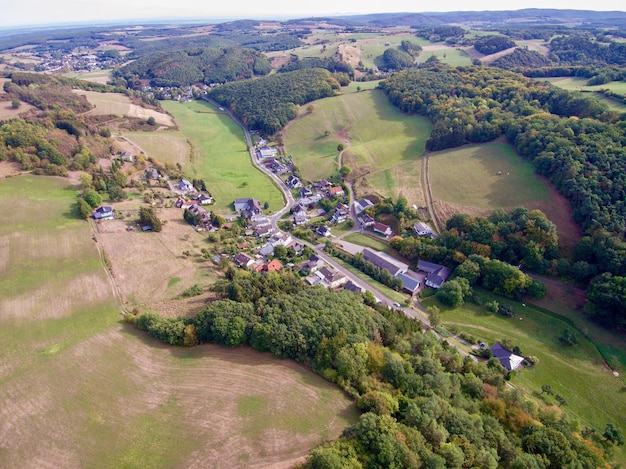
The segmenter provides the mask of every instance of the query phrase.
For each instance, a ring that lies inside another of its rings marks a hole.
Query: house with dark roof
[[[234,207],[235,211],[240,213],[240,215],[246,219],[251,219],[261,214],[262,212],[261,203],[257,199],[247,198],[239,198],[234,200]]]
[[[333,289],[338,287],[346,283],[347,279],[341,272],[335,270],[325,266],[319,269],[319,273],[323,276],[323,281],[328,287]]]
[[[359,221],[363,227],[370,227],[376,223],[375,219],[369,215],[365,213],[362,213],[358,218]]]
[[[330,222],[336,224],[344,222],[347,218],[349,214],[349,207],[343,203],[339,203],[336,207]]]
[[[355,201],[354,204],[355,211],[358,216],[360,214],[364,211],[369,207],[374,205],[369,199],[365,198],[358,201]]]
[[[290,175],[287,179],[287,185],[292,189],[296,189],[302,187],[302,183],[298,177],[294,175]]]
[[[440,288],[443,283],[447,280],[451,273],[451,269],[447,267],[437,264],[419,260],[417,266],[418,271],[422,271],[427,273],[425,280],[425,285],[436,289]]]
[[[362,251],[365,260],[372,263],[381,269],[387,270],[392,276],[396,276],[400,273],[405,273],[409,268],[408,264],[402,262],[385,253],[371,250],[366,248]]]
[[[381,234],[385,236],[389,236],[393,233],[392,229],[388,226],[384,224],[379,222],[376,222],[371,226],[374,232]]]
[[[255,260],[246,254],[240,252],[235,255],[233,259],[237,266],[246,268],[253,264]]]
[[[327,227],[322,225],[317,228],[316,233],[321,236],[325,237],[329,237],[331,234],[330,228]]]
[[[513,353],[506,349],[500,344],[496,342],[490,349],[494,357],[498,359],[505,369],[510,372],[518,368],[523,362],[524,358]]]
[[[348,282],[344,285],[344,289],[355,293],[362,294],[366,291],[362,288],[357,285],[350,280],[348,280]]]
[[[181,179],[177,185],[177,189],[183,192],[195,192],[195,188],[192,183],[185,179]]]
[[[98,208],[93,212],[93,218],[96,220],[110,220],[114,219],[114,213],[112,207],[108,206],[102,206]]]

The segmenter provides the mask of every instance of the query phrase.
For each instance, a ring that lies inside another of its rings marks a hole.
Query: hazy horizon
[[[26,28],[97,24],[108,25],[118,23],[191,22],[222,22],[240,19],[279,20],[317,16],[338,16],[389,13],[412,13],[466,11],[505,11],[531,8],[546,9],[598,11],[621,11],[612,0],[599,0],[591,5],[585,0],[547,0],[540,2],[533,0],[522,0],[513,7],[491,0],[475,0],[468,9],[468,4],[459,0],[450,0],[433,5],[416,5],[415,0],[388,0],[383,7],[374,3],[365,4],[360,0],[345,0],[341,2],[322,0],[312,3],[291,2],[287,6],[280,0],[267,0],[262,4],[245,0],[234,0],[217,5],[198,4],[197,0],[179,0],[175,3],[163,0],[58,0],[54,2],[47,0],[34,0],[28,3],[12,2],[4,5],[0,21],[0,28],[4,30]]]

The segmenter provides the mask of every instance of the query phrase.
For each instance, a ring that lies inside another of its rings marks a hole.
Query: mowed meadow
[[[404,115],[389,102],[381,90],[365,90],[314,101],[312,113],[303,108],[299,118],[289,124],[285,132],[285,147],[305,178],[312,180],[329,176],[338,170],[338,144],[344,145],[344,162],[358,175],[368,175],[389,169],[404,161],[416,158],[423,153],[426,139],[430,133],[432,127],[428,120],[422,117]],[[375,187],[383,193],[389,187]]]
[[[259,199],[263,203],[268,201],[270,210],[276,211],[283,207],[283,197],[280,191],[271,180],[253,165],[244,137],[242,129],[225,113],[206,102],[196,101],[181,103],[163,100],[162,105],[165,110],[172,114],[181,132],[192,145],[189,164],[183,165],[183,172],[190,178],[202,178],[216,201],[213,209],[221,213],[232,212],[234,198],[250,197]]]
[[[0,380],[0,467],[79,468],[141,467],[146,468],[193,467],[287,467],[320,442],[337,437],[346,425],[356,420],[356,408],[342,392],[319,377],[292,362],[244,348],[229,349],[208,344],[189,349],[164,346],[124,323],[90,226],[74,212],[76,189],[60,178],[23,176],[0,179]]]

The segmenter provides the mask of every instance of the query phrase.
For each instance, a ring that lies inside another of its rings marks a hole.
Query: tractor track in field
[[[439,219],[434,207],[431,187],[429,177],[429,157],[427,153],[421,161],[421,170],[422,186],[427,209],[431,218],[436,232],[439,233],[441,232]]]

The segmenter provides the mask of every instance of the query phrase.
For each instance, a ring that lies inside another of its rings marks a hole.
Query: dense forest
[[[479,52],[485,55],[493,54],[510,48],[515,46],[515,43],[509,38],[505,36],[495,35],[489,35],[485,36],[481,36],[476,39],[474,43],[474,48]]]
[[[271,67],[267,58],[256,50],[238,47],[227,48],[209,48],[173,51],[157,52],[148,55],[134,61],[118,69],[113,73],[117,77],[121,77],[130,82],[136,77],[149,80],[152,86],[181,86],[202,83],[208,84],[215,83],[222,83],[265,75],[271,71]]]
[[[470,142],[485,142],[504,134],[520,154],[532,161],[538,173],[547,177],[572,204],[575,218],[587,235],[575,251],[572,262],[584,261],[590,265],[588,277],[595,273],[607,272],[620,278],[626,275],[626,245],[623,241],[626,224],[624,181],[626,154],[626,121],[615,113],[608,112],[593,98],[555,88],[547,84],[533,82],[515,74],[491,68],[463,67],[454,69],[439,65],[435,68],[403,71],[380,84],[391,101],[405,112],[424,114],[433,121],[434,127],[426,149],[435,150],[457,146]],[[623,327],[626,318],[622,313],[608,322]],[[625,299],[616,292],[614,302]],[[601,315],[605,320],[611,315]]]
[[[330,96],[338,92],[339,84],[327,70],[321,69],[304,69],[290,72],[272,75],[254,80],[247,80],[229,83],[215,87],[208,96],[221,104],[228,107],[247,127],[259,130],[266,134],[272,135],[281,129],[292,119],[296,116],[298,107],[311,101]]]
[[[375,306],[371,300],[345,291],[337,293],[318,287],[306,287],[291,273],[270,273],[266,275],[230,269],[215,288],[225,298],[212,303],[194,318],[163,318],[150,313],[128,317],[137,327],[169,344],[192,346],[200,342],[213,342],[230,346],[247,344],[260,351],[271,352],[280,357],[295,359],[345,389],[354,399],[363,413],[356,424],[346,429],[340,439],[315,449],[303,466],[309,468],[421,467],[554,468],[569,466],[588,468],[605,467],[603,440],[598,437],[593,441],[583,438],[579,424],[564,411],[557,412],[540,408],[506,385],[505,371],[497,359],[478,361],[464,356],[402,313]]]

